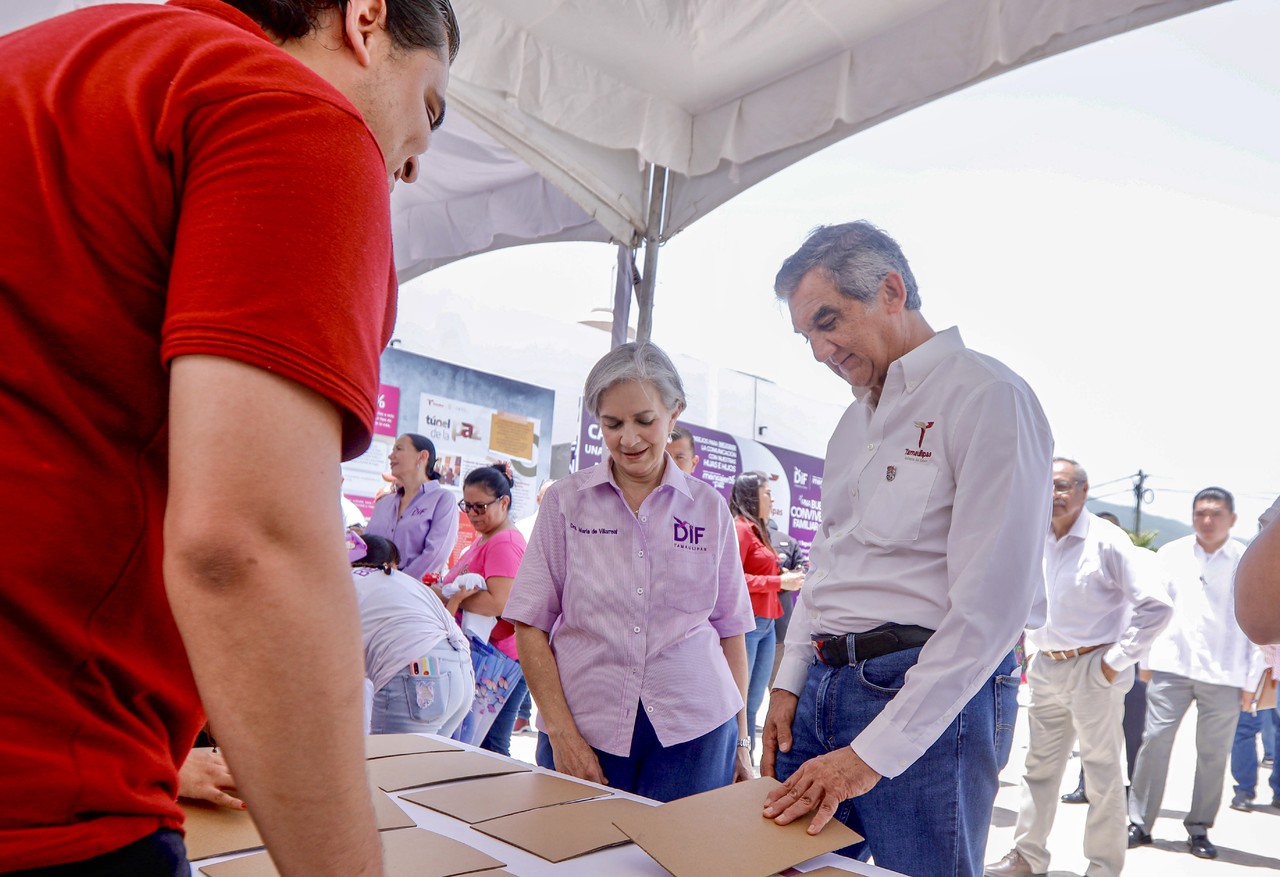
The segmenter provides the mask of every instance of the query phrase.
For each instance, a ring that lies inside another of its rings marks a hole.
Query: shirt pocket
[[[683,613],[708,617],[716,602],[718,578],[715,564],[709,555],[701,557],[672,557],[667,560],[665,574],[657,584],[658,603]]]
[[[888,542],[914,541],[918,538],[924,514],[937,474],[937,469],[933,465],[905,462],[897,468],[894,479],[879,483],[866,508],[861,520],[862,527],[873,539]]]

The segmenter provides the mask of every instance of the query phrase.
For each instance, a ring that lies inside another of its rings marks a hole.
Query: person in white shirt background
[[[816,810],[807,830],[816,834],[834,816],[867,838],[842,852],[906,874],[979,875],[1000,771],[1010,751],[1018,682],[1012,650],[1024,627],[1034,594],[1043,587],[1044,528],[1049,520],[1052,436],[1039,402],[1023,380],[999,361],[966,348],[955,328],[936,333],[923,318],[915,278],[897,242],[866,221],[818,228],[782,266],[774,286],[815,356],[852,387],[856,398],[837,426],[826,455],[822,523],[811,550],[809,576],[794,613],[765,722],[761,772],[784,780],[767,798],[764,815],[784,825]]]
[[[1138,756],[1129,805],[1129,848],[1153,844],[1151,832],[1162,803],[1171,752],[1178,726],[1193,700],[1197,708],[1197,759],[1190,810],[1184,819],[1190,852],[1198,858],[1217,858],[1218,849],[1207,837],[1221,803],[1225,773],[1240,710],[1247,707],[1262,666],[1261,654],[1240,629],[1234,614],[1233,578],[1245,545],[1228,537],[1235,523],[1234,498],[1225,488],[1206,487],[1193,499],[1193,534],[1163,545],[1156,554],[1169,580],[1175,618],[1153,644],[1146,666],[1151,670],[1143,744]]]
[[[1046,534],[1044,564],[1046,589],[1044,605],[1033,610],[1027,641],[1033,655],[1027,675],[1031,696],[1029,708],[1030,738],[1013,851],[985,870],[990,877],[1026,877],[1047,872],[1051,855],[1046,845],[1053,823],[1064,770],[1076,738],[1090,796],[1083,843],[1091,877],[1117,877],[1122,871],[1126,849],[1124,736],[1123,722],[1125,696],[1134,683],[1135,667],[1173,616],[1166,585],[1152,552],[1136,548],[1123,530],[1084,510],[1089,488],[1087,474],[1077,461],[1057,456],[1053,462],[1052,519]]]

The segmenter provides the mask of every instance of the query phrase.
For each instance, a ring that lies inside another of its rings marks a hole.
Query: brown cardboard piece
[[[386,877],[454,877],[505,867],[503,863],[456,840],[425,830],[414,828],[383,832],[380,836],[382,842]],[[203,866],[199,869],[209,877],[279,877],[279,873],[266,852],[210,865]]]
[[[762,778],[732,785],[632,813],[615,820],[617,827],[676,877],[704,877],[708,874],[731,874],[737,877],[769,877],[798,863],[859,841],[861,837],[839,822],[832,821],[816,836],[807,835],[808,815],[783,827],[762,816],[765,797],[780,784],[773,778]]]
[[[370,735],[366,736],[366,757],[370,760],[398,755],[437,752],[459,751],[463,747],[414,734],[395,734]]]
[[[182,799],[180,803],[185,813],[185,842],[188,859],[195,860],[263,847],[263,841],[248,811],[229,809],[206,803]],[[377,826],[380,831],[411,827],[416,824],[388,795],[374,787],[372,793]]]
[[[402,755],[375,759],[368,762],[369,773],[374,785],[389,792],[456,780],[530,771],[529,767],[516,764],[486,753],[469,751]]]
[[[474,829],[554,863],[559,862],[609,847],[630,843],[630,839],[614,825],[614,821],[620,819],[634,811],[653,809],[649,805],[623,798],[612,797],[550,807],[518,813],[474,824]]]
[[[518,773],[453,783],[399,796],[404,799],[469,823],[473,823],[534,809],[609,795],[607,791],[562,777],[535,773]]]
[[[824,866],[822,867],[805,873],[799,877],[849,877],[849,875],[858,873],[830,866]]]

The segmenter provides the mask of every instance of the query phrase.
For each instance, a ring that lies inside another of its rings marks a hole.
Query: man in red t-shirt
[[[458,47],[457,22],[446,0],[175,0],[167,6],[95,6],[0,37],[0,216],[0,493],[24,508],[22,546],[10,546],[0,593],[0,873],[71,863],[75,874],[186,875],[176,775],[207,712],[245,799],[282,873],[378,875],[382,866],[363,761],[359,629],[335,502],[339,461],[362,452],[370,439],[380,355],[396,318],[388,192],[396,179],[409,179],[443,113],[449,65]]]

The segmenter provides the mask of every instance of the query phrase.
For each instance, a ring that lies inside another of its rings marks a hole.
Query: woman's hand
[[[805,578],[805,574],[800,571],[790,571],[782,574],[780,584],[781,589],[787,591],[795,591],[800,589],[804,582]]]
[[[749,781],[756,778],[756,774],[753,766],[751,762],[751,750],[742,746],[737,746],[736,752],[733,781],[735,783]]]
[[[557,735],[551,738],[555,767],[558,772],[602,785],[609,785],[594,751],[581,735],[575,730],[571,732]]]
[[[235,782],[221,754],[212,749],[196,748],[191,751],[179,771],[179,797],[207,801],[226,808],[242,810],[247,809],[244,802],[227,792],[236,790]]]

